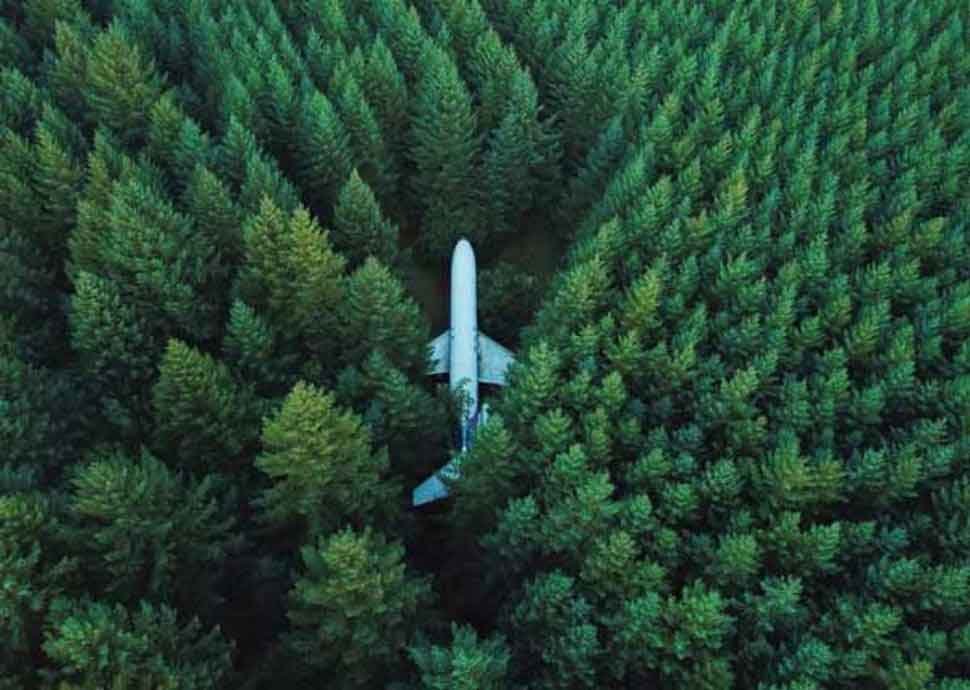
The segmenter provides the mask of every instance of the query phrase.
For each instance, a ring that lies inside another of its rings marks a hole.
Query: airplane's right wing
[[[450,351],[450,330],[446,330],[430,342],[429,346],[432,350],[432,367],[428,374],[434,375],[447,373],[449,371]]]
[[[479,371],[479,378],[481,382],[498,385],[506,385],[506,372],[508,367],[515,359],[514,355],[507,349],[481,332],[478,334],[480,354]]]

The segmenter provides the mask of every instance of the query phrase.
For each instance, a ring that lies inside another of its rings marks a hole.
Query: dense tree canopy
[[[660,0],[209,0],[0,0],[0,690],[357,688],[495,690],[618,688],[970,690],[970,9],[965,0]],[[505,389],[484,391],[491,408],[447,500],[415,511],[411,489],[455,454],[456,400],[427,373],[434,315],[415,275],[441,276],[433,290],[446,295],[447,260],[458,237],[470,238],[478,256],[481,330],[517,350]],[[520,248],[532,237],[563,253],[552,276]]]

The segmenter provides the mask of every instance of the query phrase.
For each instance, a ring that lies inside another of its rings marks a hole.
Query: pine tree
[[[227,506],[217,503],[215,484],[212,477],[196,480],[174,472],[143,448],[137,461],[119,451],[105,448],[93,452],[85,463],[75,468],[70,478],[69,532],[72,548],[90,575],[90,585],[131,606],[141,599],[173,602],[183,609],[208,614],[210,606],[217,602],[211,589],[220,571],[212,565],[224,558],[232,547],[230,534],[236,520],[226,514]]]
[[[199,619],[179,620],[176,610],[164,604],[154,604],[143,601],[128,608],[118,604],[60,598],[54,602],[45,631],[44,651],[53,666],[53,678],[66,688],[180,687],[189,690],[215,690],[229,678],[232,670],[233,644],[226,639],[218,627],[205,631]]]
[[[139,47],[131,41],[122,23],[114,21],[107,31],[100,33],[93,43],[87,60],[84,86],[86,103],[90,111],[90,121],[111,128],[125,143],[138,143],[144,140],[147,130],[150,110],[162,93],[163,81],[156,73],[153,60],[144,58]]]
[[[315,672],[314,677],[338,688],[366,687],[387,677],[403,663],[402,654],[421,611],[431,600],[430,586],[424,579],[408,574],[403,560],[404,550],[400,544],[369,528],[357,532],[348,528],[317,539],[301,549],[303,564],[299,578],[290,593],[288,615],[293,630],[285,637],[285,643],[302,662]]]
[[[508,347],[515,348],[522,328],[526,326],[539,307],[542,295],[542,282],[539,277],[520,266],[506,261],[500,261],[480,272],[478,289],[479,319],[482,330],[495,340],[504,344]]]
[[[384,265],[370,256],[348,279],[339,311],[342,324],[341,337],[344,347],[341,356],[346,365],[362,362],[374,349],[383,352],[395,366],[412,375],[422,376],[428,369],[426,347],[430,338],[427,324],[416,302],[408,295],[399,279]]]
[[[539,678],[543,686],[551,688],[582,687],[596,687],[596,660],[604,652],[596,636],[596,627],[588,621],[592,607],[582,594],[574,590],[575,581],[562,573],[554,572],[538,576],[528,585],[523,599],[512,614],[516,627],[523,632],[516,660],[519,673],[527,677]]]
[[[336,247],[348,260],[350,266],[355,267],[363,263],[369,256],[373,256],[387,266],[393,266],[397,256],[399,231],[396,226],[384,217],[374,194],[355,168],[350,177],[342,187],[339,194],[334,212],[332,237]]]
[[[211,317],[220,307],[208,296],[220,294],[219,286],[224,280],[224,270],[211,242],[195,231],[193,220],[176,210],[155,186],[135,179],[129,179],[115,186],[111,194],[104,227],[90,258],[81,256],[72,248],[75,269],[88,271],[112,279],[139,315],[143,317],[156,333],[172,334],[180,332],[198,342],[212,337],[216,331]]]
[[[568,182],[568,192],[564,196],[563,204],[558,211],[562,223],[572,223],[588,211],[596,199],[600,198],[605,190],[608,180],[608,176],[622,158],[627,146],[623,136],[623,130],[620,118],[615,115],[601,131],[577,172]]]
[[[59,20],[55,20],[54,29],[54,47],[53,56],[45,65],[45,75],[49,82],[55,105],[65,111],[74,121],[85,122],[89,119],[87,87],[88,79],[88,63],[94,31],[90,23]]]
[[[159,365],[159,377],[152,390],[153,408],[155,412],[155,445],[163,456],[173,458],[179,467],[198,471],[221,472],[231,471],[243,452],[252,448],[258,437],[260,407],[251,392],[238,385],[233,379],[226,365],[176,339],[170,339]]]
[[[318,210],[329,210],[337,197],[338,191],[352,173],[354,158],[350,135],[329,98],[320,91],[315,91],[304,103],[300,127],[300,140],[305,143],[297,151],[301,182],[305,188],[314,190],[314,202]]]
[[[335,75],[336,103],[341,119],[346,125],[351,143],[354,165],[360,172],[361,176],[374,191],[378,199],[392,200],[395,196],[397,184],[397,173],[391,167],[392,160],[388,155],[388,149],[373,109],[366,98],[355,74],[349,68],[345,71],[340,71]],[[359,66],[355,73],[363,73],[363,55],[356,49],[353,55],[358,57]]]
[[[89,19],[77,0],[27,0],[23,5],[23,26],[20,34],[34,46],[48,48],[53,47],[55,26],[58,21],[69,23],[88,23]]]
[[[155,356],[161,352],[162,344],[143,317],[139,316],[112,280],[82,270],[75,279],[75,291],[72,295],[69,320],[72,349],[79,354],[81,368],[96,384],[101,414],[127,437],[145,442],[147,430],[143,428],[150,417],[148,391],[155,374]]]
[[[66,239],[76,220],[76,208],[82,185],[83,173],[76,156],[84,153],[74,148],[79,144],[80,134],[71,123],[63,121],[64,115],[49,106],[45,106],[44,112],[35,132],[35,169],[32,176],[37,205],[34,212],[33,225],[38,239],[43,238],[44,247],[51,255],[51,263],[59,266],[64,259],[67,247]]]
[[[522,70],[514,50],[503,43],[500,37],[493,29],[489,28],[476,36],[473,47],[467,58],[469,78],[480,101],[477,110],[480,125],[483,131],[491,131],[499,125],[508,100],[511,83]]]
[[[506,234],[516,229],[522,213],[532,204],[532,192],[534,184],[529,171],[539,160],[530,147],[522,113],[508,112],[502,119],[498,127],[491,135],[482,162],[482,175],[485,182],[482,188],[480,203],[485,210],[486,223],[497,234]]]
[[[474,182],[480,138],[470,96],[453,62],[440,48],[429,45],[422,57],[425,66],[422,70],[423,76],[415,94],[410,154],[418,170],[413,178],[413,192],[417,207],[422,208],[422,234],[419,240],[425,251],[436,256],[446,256],[461,235],[477,241],[481,230],[479,223],[480,212],[474,200]]]
[[[361,366],[347,366],[339,373],[336,391],[339,400],[353,406],[369,429],[376,447],[387,445],[395,471],[417,479],[437,470],[434,459],[446,444],[451,427],[443,423],[429,423],[429,420],[446,418],[449,410],[439,396],[432,395],[417,381],[413,380],[389,359],[382,349],[374,348]]]
[[[296,381],[296,375],[300,358],[298,354],[280,352],[278,335],[254,309],[244,302],[237,299],[232,302],[222,350],[224,359],[242,379],[252,384],[256,393],[267,398],[283,397]]]
[[[361,84],[378,120],[390,156],[395,160],[404,155],[403,150],[407,128],[410,96],[406,81],[382,35],[378,33],[367,54]],[[399,163],[391,168],[400,169]]]
[[[262,434],[263,453],[256,458],[256,466],[274,480],[274,485],[263,493],[260,503],[265,519],[276,524],[299,523],[312,534],[327,532],[347,524],[357,527],[374,522],[394,511],[395,485],[381,476],[387,472],[388,460],[386,449],[373,451],[369,434],[357,415],[338,406],[334,395],[300,381],[290,392],[278,413],[264,422]]]
[[[422,690],[444,690],[452,688],[463,690],[497,690],[506,686],[506,675],[510,656],[502,636],[479,640],[478,635],[470,626],[451,623],[452,641],[450,647],[443,647],[425,642],[413,645],[408,650],[412,660],[421,672]]]
[[[337,326],[337,307],[342,301],[344,293],[343,275],[345,260],[331,248],[328,231],[322,230],[305,209],[298,208],[289,217],[268,198],[264,198],[258,213],[249,220],[244,229],[246,261],[240,272],[240,297],[265,314],[270,323],[289,339],[297,341],[316,356],[324,360],[335,352],[338,344],[332,336]]]
[[[301,205],[299,192],[282,173],[274,158],[270,157],[261,151],[251,153],[245,161],[243,182],[239,191],[239,204],[247,211],[251,213],[257,212],[264,198],[269,197],[275,204],[288,213],[292,213]]]
[[[66,280],[62,269],[67,250],[67,235],[74,221],[74,210],[80,190],[82,173],[74,157],[72,132],[65,132],[66,145],[61,143],[59,133],[62,128],[59,116],[49,105],[45,105],[41,118],[36,124],[33,144],[8,129],[0,140],[0,181],[10,192],[0,204],[0,225],[4,230],[0,243],[0,259],[4,267],[0,302],[6,312],[16,316],[22,326],[22,340],[34,361],[53,362],[67,357],[62,345],[66,328],[61,306],[65,298]]]
[[[9,684],[32,682],[35,672],[31,660],[38,651],[42,640],[40,632],[44,613],[54,599],[78,585],[78,562],[73,558],[61,554],[61,545],[57,540],[61,519],[57,506],[41,492],[40,473],[30,466],[16,470],[10,465],[0,466],[0,565],[4,573],[4,586],[0,593],[0,626],[6,643],[0,653],[0,670]]]
[[[185,184],[182,201],[189,215],[214,243],[227,265],[237,266],[242,256],[242,237],[243,213],[235,201],[226,183],[207,167],[198,164],[192,171]]]
[[[208,165],[213,157],[213,148],[208,135],[178,107],[171,92],[167,92],[155,102],[149,115],[150,120],[147,138],[147,148],[152,159],[164,165],[169,174],[173,189],[178,194],[186,188],[189,179],[197,167]]]
[[[7,18],[0,22],[0,61],[5,65],[26,65],[31,63],[33,59],[30,43],[26,40],[24,36],[17,32],[16,28]]]

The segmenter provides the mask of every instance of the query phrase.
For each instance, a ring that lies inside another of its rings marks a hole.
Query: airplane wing
[[[516,359],[510,351],[487,336],[483,333],[478,333],[480,358],[479,367],[479,380],[485,383],[500,385],[506,385],[506,369]]]
[[[446,330],[430,342],[429,346],[432,350],[432,367],[429,374],[434,375],[447,373],[449,369],[450,351],[450,330]]]
[[[412,495],[412,504],[417,506],[449,496],[448,487],[441,478],[452,479],[460,477],[458,458],[454,458],[446,465],[414,489]]]

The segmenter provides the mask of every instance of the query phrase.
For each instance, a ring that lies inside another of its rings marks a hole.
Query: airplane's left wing
[[[446,484],[442,479],[456,479],[460,476],[459,465],[459,458],[453,458],[450,462],[435,473],[413,490],[412,497],[412,502],[414,506],[422,505],[448,496],[449,492]]]
[[[429,374],[434,375],[447,373],[449,369],[450,351],[450,330],[446,330],[428,344],[432,351],[432,367]]]
[[[498,385],[506,385],[506,374],[508,367],[515,359],[513,354],[507,349],[479,331],[479,350],[480,354],[479,371],[479,378],[481,382]]]

